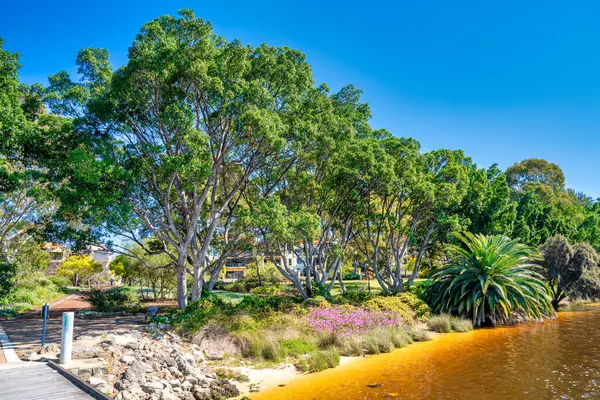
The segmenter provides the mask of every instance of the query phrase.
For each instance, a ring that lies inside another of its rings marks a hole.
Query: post
[[[45,339],[47,322],[49,311],[49,304],[45,303],[42,308],[43,325],[42,334],[42,341],[41,339],[42,344],[41,345],[43,349],[45,345]]]
[[[61,346],[61,350],[59,364],[65,364],[71,362],[73,332],[74,312],[64,312],[63,315],[62,325]]]

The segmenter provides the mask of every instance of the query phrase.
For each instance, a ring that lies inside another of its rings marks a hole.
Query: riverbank
[[[576,398],[597,396],[594,380],[600,378],[600,372],[595,361],[600,351],[600,307],[595,303],[582,312],[559,312],[556,319],[495,328],[482,328],[469,332],[436,335],[432,341],[417,343],[390,353],[366,357],[339,367],[306,376],[301,376],[282,387],[273,387],[249,396],[251,400],[289,400],[315,398],[320,400],[401,398],[405,400],[431,400],[443,398],[450,400],[482,399],[487,400]]]

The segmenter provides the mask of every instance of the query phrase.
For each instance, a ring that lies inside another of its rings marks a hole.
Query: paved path
[[[28,350],[35,350],[40,347],[41,343],[42,325],[42,320],[38,315],[38,318],[17,318],[0,322],[12,344],[15,351],[19,353]],[[126,332],[138,327],[144,322],[145,314],[139,314],[135,315],[85,319],[76,317],[74,323],[74,338],[81,334],[92,335],[99,335],[107,331],[119,331]],[[47,323],[46,344],[60,344],[62,324],[62,314],[60,315],[51,315]]]
[[[89,400],[93,398],[80,389],[56,371],[43,363],[20,363],[18,364],[5,364],[0,367],[0,398],[3,400],[57,400],[61,399],[78,400]]]

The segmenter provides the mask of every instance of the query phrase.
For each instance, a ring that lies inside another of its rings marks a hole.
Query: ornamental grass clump
[[[398,326],[398,318],[395,313],[384,311],[372,311],[360,308],[348,306],[336,306],[327,308],[318,308],[312,309],[304,319],[308,326],[318,333],[324,335],[332,335],[338,337],[347,337],[355,335],[363,335],[376,328],[381,327],[391,327]]]

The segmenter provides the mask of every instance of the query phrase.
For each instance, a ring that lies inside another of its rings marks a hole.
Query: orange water
[[[304,399],[313,400],[372,399],[437,400],[480,399],[501,400],[524,399],[600,399],[600,306],[588,311],[561,313],[556,320],[505,328],[479,329],[472,332],[440,335],[431,342],[417,343],[391,353],[360,359],[334,369],[304,376],[282,387],[275,387],[250,396],[252,400]],[[367,385],[381,384],[374,389]]]

